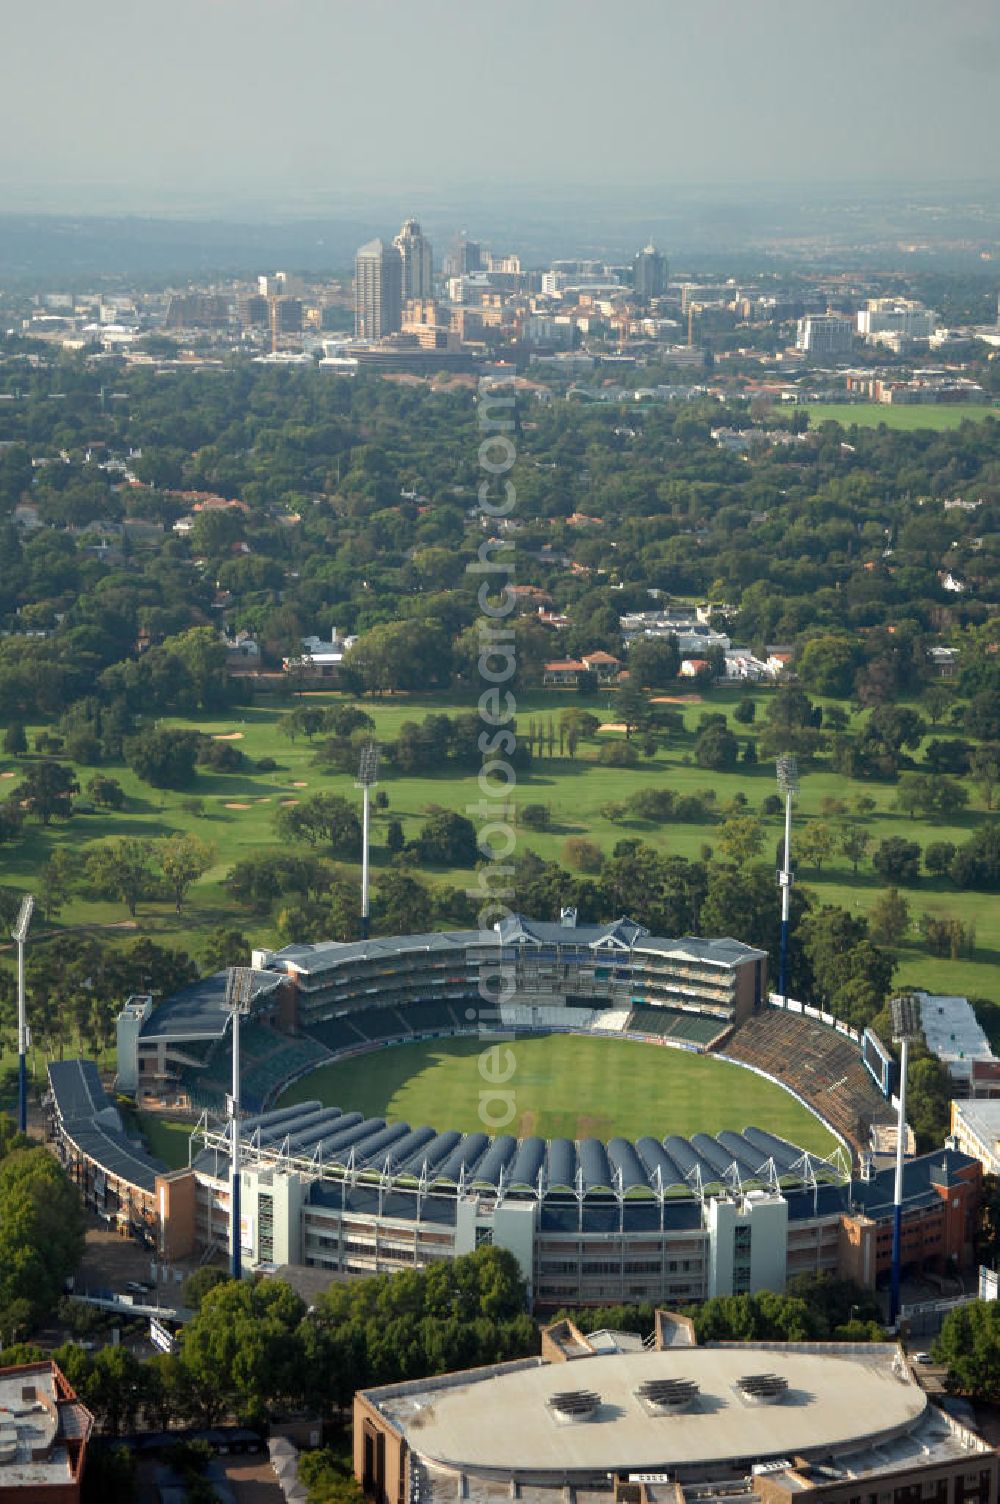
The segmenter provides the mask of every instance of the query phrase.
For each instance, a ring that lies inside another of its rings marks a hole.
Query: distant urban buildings
[[[804,353],[814,355],[837,355],[851,352],[855,324],[849,318],[827,313],[806,315],[797,321],[796,349]]]
[[[401,329],[402,319],[403,258],[395,245],[387,245],[380,239],[375,239],[358,249],[355,262],[355,334],[360,339],[379,340]]]
[[[651,243],[638,252],[633,259],[633,284],[636,297],[645,302],[664,295],[667,289],[668,267],[667,258]]]
[[[432,296],[433,261],[431,244],[423,234],[419,223],[413,219],[407,219],[393,242],[402,261],[402,296],[404,303],[409,300],[428,299]]]

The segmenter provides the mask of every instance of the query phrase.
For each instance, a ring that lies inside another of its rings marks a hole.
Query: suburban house
[[[544,663],[543,682],[545,686],[577,686],[581,672],[591,672],[595,674],[599,683],[604,684],[615,682],[621,670],[621,660],[602,650],[597,650],[578,659],[554,660]]]
[[[346,652],[358,640],[356,635],[341,637],[335,630],[330,641],[324,641],[314,634],[302,639],[303,652],[299,657],[289,656],[281,659],[284,672],[299,671],[312,678],[333,679],[337,677]]]

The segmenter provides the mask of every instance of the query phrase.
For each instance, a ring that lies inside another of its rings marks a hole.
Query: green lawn
[[[189,1163],[189,1141],[194,1125],[191,1121],[171,1120],[149,1112],[137,1113],[140,1127],[150,1153],[161,1159],[170,1170],[187,1168]]]
[[[279,1100],[279,1107],[313,1099],[390,1120],[464,1131],[507,1131],[518,1136],[627,1138],[735,1130],[754,1125],[766,1128],[805,1148],[828,1156],[836,1141],[789,1093],[731,1062],[635,1041],[560,1034],[524,1038],[497,1046],[503,1053],[495,1062],[483,1054],[492,1047],[489,1039],[440,1040],[381,1048],[367,1055],[324,1066],[293,1085]],[[488,1096],[491,1091],[510,1092],[514,1115],[507,1124],[497,1121],[507,1102]],[[490,1087],[481,1070],[500,1076],[512,1072],[502,1087]]]
[[[810,426],[814,428],[823,422],[834,421],[847,428],[855,424],[864,427],[876,427],[882,424],[894,429],[910,431],[920,429],[945,430],[956,428],[964,421],[980,421],[989,416],[1000,421],[1000,408],[984,404],[903,405],[872,403],[809,403],[802,404],[810,416]]]
[[[32,887],[49,852],[61,845],[82,848],[92,841],[123,834],[155,838],[177,831],[193,831],[215,845],[217,861],[192,890],[180,917],[166,900],[142,902],[134,925],[121,904],[78,894],[60,915],[59,925],[101,928],[107,939],[129,940],[137,931],[200,956],[204,934],[217,925],[238,926],[255,944],[270,945],[278,939],[272,922],[236,909],[223,884],[234,861],[250,853],[280,848],[273,821],[282,801],[329,789],[357,799],[352,777],[326,773],[313,764],[314,749],[303,738],[291,743],[275,729],[286,705],[263,702],[196,723],[209,734],[242,733],[238,743],[252,761],[248,772],[229,775],[199,773],[192,793],[204,801],[203,814],[184,809],[185,794],[151,789],[122,766],[107,769],[123,784],[128,802],[121,814],[80,815],[47,828],[29,822],[23,838],[0,851],[0,883],[16,888]],[[718,807],[741,794],[755,813],[775,787],[773,765],[742,766],[730,773],[709,772],[694,764],[694,730],[704,710],[720,711],[730,718],[741,693],[725,689],[683,701],[684,733],[668,737],[656,756],[631,769],[609,769],[597,761],[600,744],[618,733],[606,733],[580,745],[576,757],[539,757],[519,780],[517,803],[547,803],[553,820],[549,831],[517,830],[518,848],[564,863],[566,838],[583,834],[609,853],[622,838],[638,838],[665,852],[696,859],[715,836],[713,823],[611,822],[601,808],[647,786],[667,786],[679,794],[714,790]],[[984,996],[1000,1003],[1000,908],[994,895],[958,892],[949,883],[925,878],[905,890],[914,926],[902,956],[897,982]],[[877,807],[863,822],[875,845],[888,836],[904,836],[925,846],[932,840],[964,841],[987,816],[980,793],[969,783],[970,805],[949,827],[912,819],[892,809],[896,791],[893,784],[843,779],[820,763],[803,767],[795,830],[821,815],[824,797],[850,802],[861,793],[872,797]],[[385,834],[389,817],[401,819],[407,839],[416,837],[431,805],[463,811],[481,798],[475,775],[438,774],[403,778],[384,772],[380,788],[389,796],[389,810],[373,819],[373,878],[387,865]],[[839,854],[818,871],[802,867],[798,877],[821,899],[865,914],[883,886],[866,859],[856,877]],[[926,956],[915,927],[923,911],[977,921],[977,955],[954,963]],[[418,720],[432,711],[456,714],[471,708],[465,700],[446,696],[401,695],[367,703],[382,741],[394,737],[402,720]],[[556,722],[563,707],[583,705],[605,722],[615,722],[614,694],[606,691],[587,703],[569,692],[541,691],[518,697],[518,719],[523,731],[530,719]],[[474,881],[471,872],[428,870],[421,875],[465,888]],[[781,819],[771,818],[762,859],[769,863],[781,834]],[[763,722],[770,689],[754,689],[758,725]],[[257,774],[252,766],[263,756],[276,759],[277,771]],[[23,761],[0,756],[0,771],[16,774]],[[756,734],[756,727],[735,727],[742,741]],[[79,767],[78,775],[84,784],[95,770]],[[12,947],[6,947],[0,964],[13,962]],[[949,734],[940,727],[928,730],[931,737]]]

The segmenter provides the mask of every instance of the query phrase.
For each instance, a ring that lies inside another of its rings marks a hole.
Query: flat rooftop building
[[[45,1504],[76,1504],[79,1498],[87,1445],[94,1420],[55,1363],[47,1361],[0,1369],[0,1504],[30,1504],[30,1500]]]
[[[664,1322],[657,1322],[657,1346],[650,1350],[602,1333],[590,1340],[572,1328],[573,1342],[543,1342],[544,1356],[365,1391],[355,1398],[355,1474],[376,1501],[524,1499],[539,1504],[608,1500],[637,1504],[725,1496],[776,1504],[803,1492],[841,1504],[858,1499],[900,1504],[913,1499],[992,1504],[997,1495],[997,1456],[984,1441],[930,1404],[897,1344],[757,1343],[696,1346],[664,1340]]]

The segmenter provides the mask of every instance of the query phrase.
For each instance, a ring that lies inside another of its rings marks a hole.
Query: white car
[[[925,1351],[916,1351],[911,1354],[911,1357],[914,1362],[921,1364],[931,1364],[933,1359],[930,1353]]]

